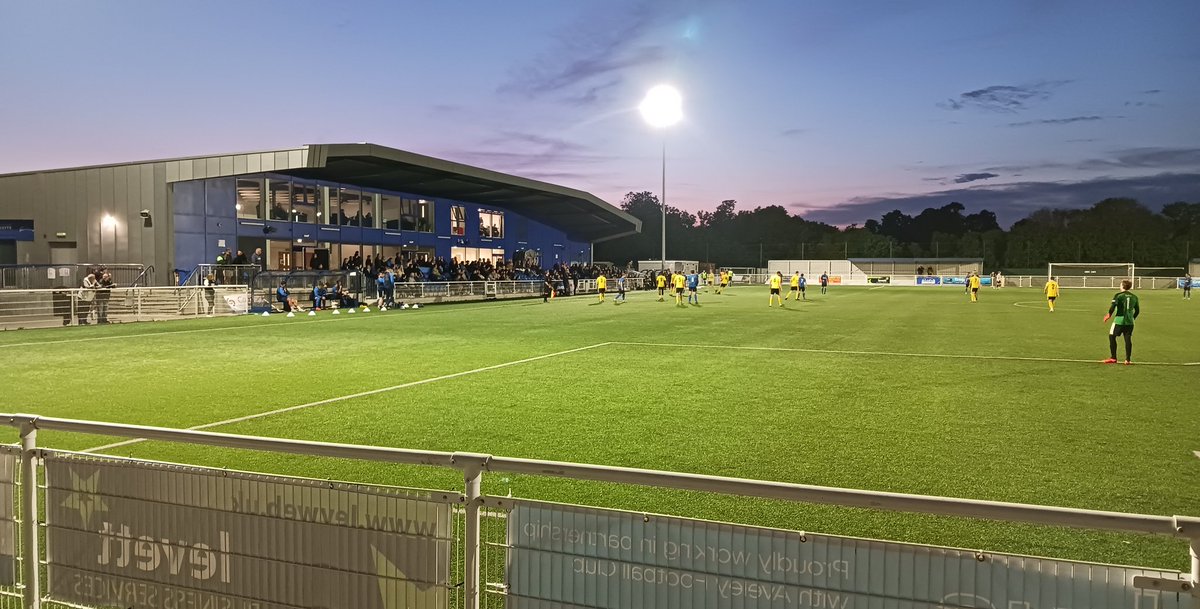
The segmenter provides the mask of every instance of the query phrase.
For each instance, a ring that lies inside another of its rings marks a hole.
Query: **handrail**
[[[302,440],[282,439],[128,424],[100,422],[22,414],[0,414],[0,422],[19,429],[50,430],[299,454],[449,467],[466,471],[476,469],[493,472],[521,473],[573,479],[634,484],[682,490],[694,490],[775,499],[937,515],[994,519],[1048,525],[1145,533],[1200,540],[1200,517],[1151,515],[888,492],[850,489],[699,474],[543,460],[500,457],[485,454],[405,449]]]
[[[143,279],[149,271],[152,282],[154,270],[154,265],[149,265],[143,269],[139,275],[132,281],[128,287],[137,287],[139,281]]]

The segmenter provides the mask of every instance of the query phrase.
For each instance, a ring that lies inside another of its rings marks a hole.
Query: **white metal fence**
[[[992,608],[1194,609],[1200,605],[1200,517],[1143,515],[857,490],[605,466],[500,457],[484,454],[400,449],[245,436],[13,414],[0,419],[20,431],[21,446],[0,449],[0,490],[14,518],[0,510],[0,539],[18,542],[0,545],[0,603],[21,598],[28,609],[70,601],[78,606],[168,607],[148,599],[176,595],[203,607],[304,608],[603,608],[709,607],[715,609],[816,607],[901,609]],[[1191,573],[1096,564],[780,530],[482,494],[482,476],[502,472],[866,508],[1173,536],[1190,541]],[[246,473],[43,449],[36,443],[39,429],[455,469],[463,474],[462,490],[419,490]]]
[[[248,291],[246,286],[233,285],[208,288],[198,286],[95,289],[70,288],[37,290],[0,290],[0,329],[13,329],[180,319],[204,316],[225,316],[247,313]]]

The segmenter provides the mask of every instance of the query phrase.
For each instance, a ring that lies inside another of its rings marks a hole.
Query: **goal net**
[[[1133,281],[1135,277],[1135,263],[1052,263],[1048,264],[1048,277],[1056,277],[1061,287],[1082,288],[1094,288],[1119,289],[1121,280],[1126,279]]]

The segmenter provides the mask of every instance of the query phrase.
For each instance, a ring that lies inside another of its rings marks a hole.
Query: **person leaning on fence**
[[[216,276],[210,272],[202,281],[204,288],[204,294],[206,303],[205,308],[205,314],[210,316],[214,314],[215,310],[215,287],[217,284]]]
[[[88,318],[92,311],[97,288],[99,284],[94,274],[90,273],[84,277],[81,288],[78,293],[77,314],[78,325],[89,325]]]
[[[114,283],[110,273],[105,272],[98,281],[95,298],[98,324],[109,324],[108,315],[109,304]]]

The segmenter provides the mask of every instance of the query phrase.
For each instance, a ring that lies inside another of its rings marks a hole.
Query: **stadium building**
[[[519,264],[591,261],[593,243],[640,231],[640,221],[587,192],[376,145],[364,144],[320,144],[264,152],[204,156],[0,175],[0,264],[130,263],[156,267],[160,284],[171,269],[189,270],[202,263],[212,263],[224,249],[249,255],[257,248],[263,249],[267,270],[335,269],[351,255],[392,257],[399,253],[403,259],[516,260]]]

